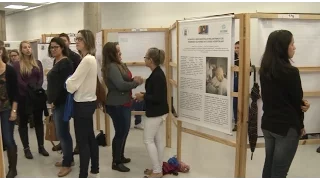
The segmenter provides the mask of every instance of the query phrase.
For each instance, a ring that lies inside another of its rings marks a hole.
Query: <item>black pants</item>
[[[298,147],[299,141],[299,136],[296,130],[292,128],[290,128],[286,136],[281,136],[266,130],[263,130],[264,137],[265,141],[265,148],[266,156],[263,171],[262,177],[265,178],[286,178],[288,172],[290,168],[291,164],[293,160]]]
[[[97,142],[95,138],[93,123],[93,115],[95,110],[97,106],[95,101],[93,102],[74,102],[74,124],[76,139],[77,144],[79,145],[80,165],[80,171],[79,178],[88,178],[88,169],[90,158],[91,160],[91,173],[95,174],[99,173],[99,151]]]
[[[26,103],[25,98],[23,98],[19,101],[18,106],[18,114],[20,119],[18,131],[23,145],[24,149],[29,148],[28,128],[27,123],[28,125],[28,120],[30,115],[32,115],[27,112],[26,111]],[[43,114],[43,110],[36,110],[32,112],[34,121],[36,134],[38,144],[38,148],[39,147],[44,145],[44,133]]]
[[[114,128],[115,130],[115,135],[112,142],[112,147],[113,163],[121,163],[122,158],[124,158],[124,151],[131,124],[131,109],[130,107],[120,106],[106,106],[106,110],[112,119]]]

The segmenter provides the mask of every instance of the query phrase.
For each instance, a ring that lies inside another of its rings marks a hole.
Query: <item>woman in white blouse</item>
[[[90,175],[97,177],[99,173],[99,152],[98,145],[96,141],[93,126],[93,115],[95,110],[97,106],[96,102],[97,70],[97,63],[95,57],[95,41],[93,33],[89,30],[80,30],[77,35],[76,40],[76,48],[81,53],[82,59],[78,67],[72,76],[69,77],[66,82],[67,91],[72,94],[74,94],[74,105],[73,109],[74,125],[77,144],[79,145],[80,165],[80,171],[79,178],[88,178],[88,167],[91,158],[91,168]]]

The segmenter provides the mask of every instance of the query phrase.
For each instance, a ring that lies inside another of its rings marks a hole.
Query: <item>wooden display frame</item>
[[[166,57],[164,65],[166,68],[166,74],[171,73],[167,71],[171,68],[169,68],[169,29],[167,28],[142,28],[138,29],[134,28],[136,29],[103,29],[102,32],[103,41],[103,45],[107,43],[108,41],[108,33],[138,33],[143,32],[141,33],[150,32],[164,32],[165,34],[165,57]],[[169,113],[166,120],[166,147],[171,147],[171,128],[172,122],[171,124],[172,119],[171,112],[171,106],[169,106]],[[105,128],[107,145],[109,146],[110,144],[110,118],[108,114],[104,112],[105,116]],[[140,61],[135,61],[133,62],[126,62],[126,65],[131,66],[145,66],[145,63]],[[168,97],[168,103],[171,104],[171,97],[170,84],[168,77],[169,76],[166,76],[167,80]],[[132,115],[145,115],[145,111],[131,111]],[[100,118],[99,111],[96,112],[98,112],[96,116]],[[99,121],[99,125],[96,127],[100,126],[100,121],[97,120],[97,124]],[[146,78],[148,77],[144,77],[142,78]]]
[[[301,14],[297,13],[293,14],[283,13],[244,13],[240,14],[235,14],[234,19],[240,19],[240,30],[239,34],[240,48],[239,57],[240,61],[239,67],[231,66],[232,72],[239,72],[239,92],[231,92],[231,97],[238,97],[238,109],[236,141],[229,140],[219,137],[196,131],[196,130],[189,129],[182,126],[182,122],[177,118],[171,117],[173,118],[173,122],[177,128],[177,156],[180,161],[181,157],[182,132],[199,137],[220,143],[232,147],[236,147],[235,162],[235,168],[234,177],[245,178],[246,174],[246,170],[247,150],[250,146],[247,139],[248,128],[247,121],[249,113],[246,108],[250,106],[249,105],[250,91],[249,93],[250,79],[249,72],[251,71],[250,62],[250,22],[251,18],[264,18],[273,19],[278,18],[289,19],[293,17],[301,19],[316,20],[320,20],[320,14]],[[177,68],[177,81],[173,80],[171,72],[169,80],[171,88],[176,87],[177,89],[177,97],[179,97],[179,45],[179,24],[177,20],[169,29],[170,34],[173,29],[177,29],[177,63],[169,61],[170,71],[174,68]],[[297,67],[302,72],[315,73],[320,72],[320,67]],[[300,140],[299,145],[320,144],[320,139],[311,139],[309,140]],[[315,91],[313,92],[304,92],[304,97],[320,97],[320,91]],[[256,149],[264,147],[265,143],[257,143]],[[172,60],[172,49],[170,44],[170,60]],[[171,43],[171,34],[169,37]]]

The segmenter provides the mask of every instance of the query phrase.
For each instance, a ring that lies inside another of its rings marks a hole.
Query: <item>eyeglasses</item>
[[[75,40],[80,42],[81,41],[85,40],[84,39],[83,37],[76,37]]]
[[[55,50],[59,48],[61,46],[51,46],[50,49],[53,50],[54,49]]]

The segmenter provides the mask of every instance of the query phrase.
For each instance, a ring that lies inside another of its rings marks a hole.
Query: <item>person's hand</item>
[[[144,99],[144,94],[142,93],[136,93],[135,95],[135,99],[138,101],[143,101]]]
[[[139,76],[136,76],[132,79],[140,85],[143,84],[143,78]]]
[[[306,132],[304,127],[302,130],[301,128],[301,136],[302,138],[305,134],[306,136]]]
[[[12,110],[10,116],[9,120],[11,121],[15,121],[17,118],[17,113]]]
[[[304,106],[301,106],[302,111],[304,112],[308,111],[308,110],[310,107],[310,105],[308,101],[306,100],[301,100],[304,102]]]

